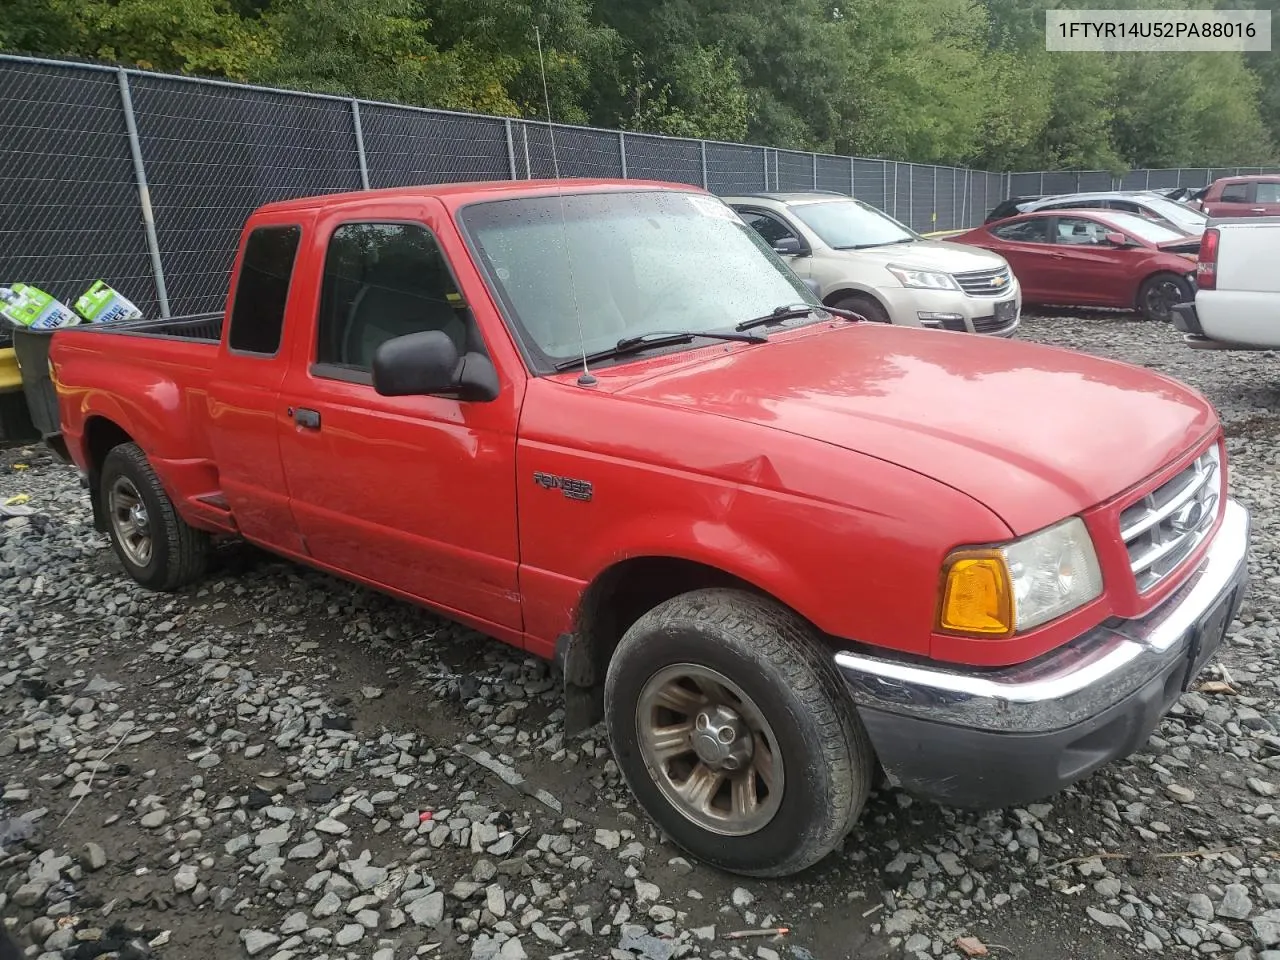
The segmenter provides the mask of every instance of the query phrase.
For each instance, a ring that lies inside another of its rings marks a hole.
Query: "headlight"
[[[904,287],[940,290],[959,290],[958,286],[952,277],[946,273],[928,271],[893,265],[888,265],[887,269],[895,276]]]
[[[944,567],[943,586],[937,625],[940,631],[996,639],[1028,630],[1070,612],[1102,595],[1102,576],[1090,536],[1081,518],[1073,518],[1001,547],[957,550],[950,555]]]

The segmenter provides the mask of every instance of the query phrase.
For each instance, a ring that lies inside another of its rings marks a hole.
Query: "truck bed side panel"
[[[207,381],[217,353],[216,345],[203,342],[136,337],[120,338],[94,331],[64,331],[56,334],[49,355],[55,371],[63,433],[74,462],[86,471],[96,467],[89,444],[96,421],[113,424],[144,449],[171,498],[187,521],[205,528],[214,526],[196,499],[218,490],[217,473],[209,440],[208,424]]]

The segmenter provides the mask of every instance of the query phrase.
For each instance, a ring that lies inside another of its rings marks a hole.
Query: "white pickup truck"
[[[1255,217],[1236,219],[1210,220],[1201,240],[1196,276],[1195,300],[1173,305],[1173,322],[1191,348],[1198,349],[1259,350],[1280,348],[1280,269],[1280,217]]]

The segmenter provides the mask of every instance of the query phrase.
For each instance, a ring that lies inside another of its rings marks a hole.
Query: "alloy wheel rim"
[[[723,836],[745,836],[762,830],[778,813],[785,786],[785,771],[773,729],[756,704],[739,686],[719,672],[701,665],[684,663],[666,667],[652,675],[642,689],[637,703],[636,720],[640,750],[648,773],[665,798],[685,818],[703,829]]]
[[[108,504],[110,519],[117,543],[130,561],[140,567],[145,567],[150,563],[154,548],[150,517],[136,485],[126,477],[118,477],[113,483],[109,491]]]

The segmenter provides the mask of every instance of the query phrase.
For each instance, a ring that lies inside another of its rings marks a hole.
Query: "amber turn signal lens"
[[[1014,631],[1014,616],[1010,575],[1003,557],[996,551],[968,551],[952,555],[945,569],[941,603],[938,618],[938,628],[943,632],[995,638],[1009,636]]]

